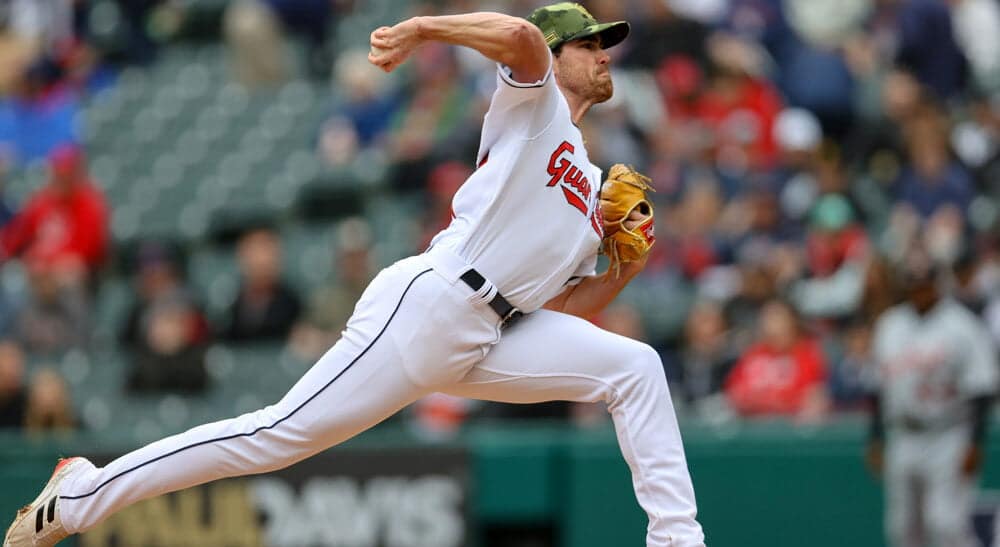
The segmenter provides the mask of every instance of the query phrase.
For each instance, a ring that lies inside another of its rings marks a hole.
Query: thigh
[[[645,344],[604,330],[587,321],[571,315],[539,309],[503,332],[501,339],[477,365],[459,382],[443,387],[441,391],[456,395],[484,400],[513,403],[531,403],[554,400],[586,402],[605,400],[620,380],[634,373],[635,362],[654,363],[662,369],[654,350]]]
[[[340,358],[323,359],[338,362],[351,355],[368,352],[367,346],[372,339],[378,339],[386,354],[382,360],[391,360],[399,363],[409,380],[423,389],[430,389],[458,381],[488,353],[490,347],[500,339],[499,320],[494,311],[466,284],[449,279],[434,269],[424,256],[418,255],[400,261],[380,272],[362,295],[338,343],[330,350],[331,354],[342,354]]]

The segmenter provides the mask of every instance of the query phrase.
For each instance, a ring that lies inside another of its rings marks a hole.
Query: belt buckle
[[[506,315],[501,318],[500,329],[502,330],[514,324],[523,314],[520,310],[513,306],[510,311]]]

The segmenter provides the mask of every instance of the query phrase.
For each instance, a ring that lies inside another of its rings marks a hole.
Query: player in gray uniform
[[[963,547],[976,545],[971,527],[972,510],[990,404],[998,385],[997,353],[981,320],[957,301],[940,293],[933,267],[925,256],[911,256],[904,266],[901,281],[905,301],[882,314],[875,327],[873,349],[878,374],[868,459],[874,472],[884,474],[886,509],[885,528],[890,546],[907,547],[930,544],[940,547]]]

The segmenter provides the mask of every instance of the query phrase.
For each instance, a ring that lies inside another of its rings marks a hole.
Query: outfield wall
[[[413,547],[485,546],[486,530],[509,528],[550,528],[558,547],[601,547],[643,545],[645,518],[632,496],[630,479],[611,430],[581,431],[555,425],[476,425],[454,442],[429,444],[400,429],[386,426],[280,473],[226,481],[178,496],[148,502],[109,522],[78,545],[357,545]],[[756,424],[720,428],[685,426],[686,449],[709,545],[729,547],[824,546],[881,546],[881,486],[867,474],[862,461],[864,432],[861,422],[848,422],[803,430],[783,424]],[[129,448],[129,442],[84,436],[45,440],[5,436],[0,437],[0,512],[9,516],[47,477],[57,455],[84,453],[106,458]],[[1000,443],[990,443],[984,485],[1000,489]],[[985,501],[979,525],[989,529],[993,505]]]

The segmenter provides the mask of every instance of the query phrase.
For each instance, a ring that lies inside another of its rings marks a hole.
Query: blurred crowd
[[[940,287],[978,315],[1000,345],[1000,49],[1000,1],[988,0],[595,0],[583,3],[600,20],[629,20],[633,34],[610,51],[617,94],[610,102],[595,109],[582,126],[592,161],[603,169],[622,161],[652,176],[659,238],[645,272],[596,322],[610,330],[649,342],[661,352],[677,405],[688,415],[714,419],[780,416],[807,423],[862,408],[872,381],[871,340],[874,321],[897,301],[898,261],[918,247],[936,262]],[[74,115],[82,97],[114,82],[115,66],[150,63],[183,17],[183,2],[29,0],[0,7],[0,238],[0,261],[22,273],[25,284],[4,283],[0,302],[0,424],[74,424],[64,382],[48,367],[24,381],[24,355],[49,356],[92,344],[94,298],[118,250],[108,234],[109,205],[90,176]],[[315,151],[330,172],[352,168],[385,173],[384,185],[391,195],[421,204],[405,250],[416,253],[450,220],[450,198],[474,168],[479,130],[495,84],[495,68],[474,52],[437,45],[422,47],[399,73],[388,77],[367,63],[367,43],[337,49],[333,23],[363,6],[328,0],[242,0],[229,3],[220,23],[233,79],[251,87],[275,85],[297,70],[332,83],[327,119],[317,121]],[[340,221],[330,254],[333,276],[310,292],[296,291],[282,270],[283,242],[274,223],[248,228],[234,245],[240,286],[224,318],[209,318],[200,295],[188,283],[185,245],[159,241],[134,242],[130,261],[117,260],[114,274],[130,276],[133,300],[115,343],[131,354],[133,366],[124,384],[130,392],[198,392],[206,389],[205,354],[210,344],[269,340],[285,344],[304,359],[314,359],[335,341],[363,288],[380,266],[372,252],[377,231],[362,217]],[[599,419],[593,408],[558,403],[525,408],[485,405],[437,395],[417,404],[411,414],[430,430],[448,430],[472,415],[563,417],[587,424]],[[4,167],[44,158],[50,180],[22,204],[3,200]],[[526,15],[539,1],[443,1],[411,3],[411,15],[492,9]],[[303,43],[304,62],[292,63],[282,52],[286,40]],[[108,30],[99,24],[112,8],[123,24]]]
[[[942,288],[980,316],[1000,344],[1000,57],[1000,4],[994,0],[720,0],[700,2],[674,0],[608,1],[585,3],[599,20],[630,20],[631,38],[611,51],[616,97],[594,110],[582,126],[592,160],[604,169],[616,162],[630,163],[653,177],[658,214],[658,241],[647,269],[615,306],[596,320],[605,327],[649,342],[661,351],[676,399],[690,412],[714,419],[736,416],[782,416],[808,422],[822,420],[832,412],[860,409],[871,386],[871,330],[881,313],[899,301],[897,265],[905,255],[920,248],[934,259]],[[472,52],[431,45],[416,52],[402,77],[389,81],[365,63],[365,50],[343,51],[334,71],[335,86],[344,93],[320,133],[319,152],[328,165],[385,164],[394,191],[419,195],[425,206],[424,230],[413,244],[414,251],[447,222],[449,197],[473,167],[478,130],[495,82],[494,68]],[[466,11],[489,3],[447,2],[444,10]],[[440,2],[419,5],[414,14],[441,12]],[[507,3],[514,12],[529,12],[534,2]]]

